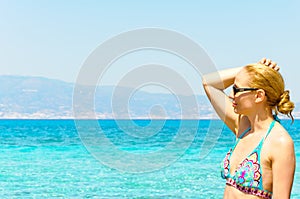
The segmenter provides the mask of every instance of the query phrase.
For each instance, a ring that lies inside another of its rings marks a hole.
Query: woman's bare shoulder
[[[292,152],[293,154],[294,148],[294,144],[293,140],[287,131],[281,124],[277,123],[271,133],[269,134],[268,138],[269,146],[271,147],[270,154],[272,158],[273,159],[277,157],[281,154],[284,155],[288,155],[285,153],[290,152]]]
[[[271,141],[275,144],[283,144],[287,142],[293,142],[293,141],[290,135],[286,129],[279,123],[276,123],[273,130],[272,129],[273,133],[272,131],[269,136]]]

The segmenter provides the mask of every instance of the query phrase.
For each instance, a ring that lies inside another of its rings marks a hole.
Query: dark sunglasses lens
[[[238,90],[235,86],[231,87],[233,88],[233,94],[235,95],[238,91]]]

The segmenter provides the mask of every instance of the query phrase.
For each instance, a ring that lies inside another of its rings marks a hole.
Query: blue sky
[[[299,1],[231,1],[157,1],[67,1],[16,1],[2,0],[0,4],[0,41],[1,45],[0,52],[0,75],[21,75],[40,76],[74,82],[82,65],[92,51],[103,42],[116,35],[134,29],[148,27],[155,27],[173,30],[188,36],[203,47],[219,69],[240,66],[257,61],[262,57],[269,57],[278,62],[286,82],[286,87],[291,90],[292,100],[300,102],[300,94],[298,90],[300,83],[299,72],[300,20],[299,10],[300,6]],[[194,85],[198,86],[201,82],[195,80]]]

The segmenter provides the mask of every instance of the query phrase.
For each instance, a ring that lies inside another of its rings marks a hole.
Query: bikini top
[[[229,151],[226,155],[221,165],[221,177],[226,179],[226,184],[232,186],[245,193],[257,196],[268,199],[272,199],[272,192],[264,189],[263,190],[262,171],[260,161],[260,155],[262,146],[264,141],[271,131],[275,123],[275,119],[271,124],[265,136],[261,140],[257,147],[239,164],[233,175],[230,174],[230,159],[233,151],[239,142],[242,137],[251,129],[249,128],[244,132],[242,134],[238,139],[233,147]]]

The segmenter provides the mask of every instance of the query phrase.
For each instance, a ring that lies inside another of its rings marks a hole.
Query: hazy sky
[[[91,1],[27,1],[1,0],[0,5],[0,75],[21,75],[40,76],[74,82],[83,63],[95,48],[108,39],[123,32],[144,27],[156,27],[176,31],[189,37],[203,47],[219,69],[243,65],[257,61],[263,57],[270,57],[281,65],[281,71],[286,81],[287,89],[291,90],[292,100],[300,102],[300,94],[299,90],[300,80],[299,60],[300,32],[300,4],[298,0],[286,1],[263,1],[259,0],[249,1],[173,1],[169,0],[163,1],[159,0],[145,1]],[[111,73],[116,73],[115,77],[125,71],[115,70]],[[202,89],[199,81],[195,80],[194,85],[200,85],[198,89]],[[160,56],[155,54],[156,62],[160,62]],[[127,64],[133,62],[127,60]]]

